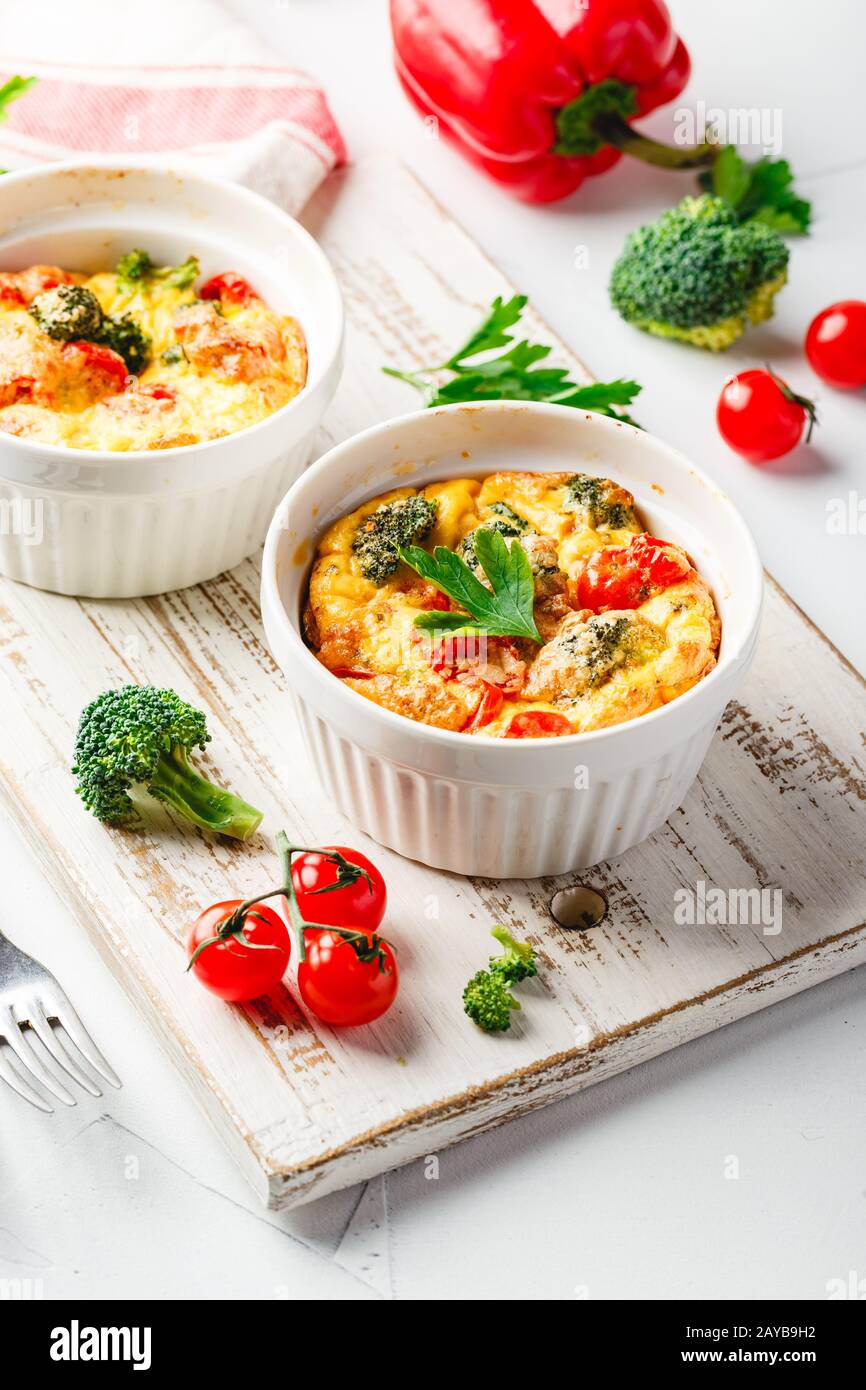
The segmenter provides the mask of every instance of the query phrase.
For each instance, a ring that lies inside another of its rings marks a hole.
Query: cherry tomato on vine
[[[187,942],[187,953],[192,963],[189,969],[210,992],[227,1001],[244,1002],[265,995],[274,989],[285,973],[291,955],[291,942],[285,922],[273,909],[262,903],[257,903],[248,909],[243,922],[243,935],[249,946],[236,935],[226,935],[220,940],[220,929],[224,928],[243,901],[238,899],[213,904],[202,912],[191,929]]]
[[[384,917],[387,903],[387,890],[381,873],[369,859],[359,851],[345,846],[325,846],[322,853],[318,850],[299,853],[292,863],[292,881],[301,916],[307,921],[325,926],[337,926],[362,931],[375,932]],[[328,854],[339,856],[343,863],[327,858]]]
[[[806,398],[795,394],[784,381],[768,369],[749,369],[730,378],[723,387],[717,406],[717,423],[721,436],[729,446],[749,462],[760,463],[780,457],[792,450],[800,441],[808,422],[806,437],[808,443],[817,417],[813,403]]]
[[[634,537],[628,545],[602,547],[592,553],[578,580],[577,595],[579,606],[598,612],[614,609],[636,608],[657,592],[685,578],[693,568],[684,552],[672,544],[643,533]]]
[[[391,946],[371,933],[365,933],[367,944],[350,942],[333,931],[309,928],[305,929],[306,959],[298,966],[298,988],[304,1004],[322,1021],[335,1026],[357,1026],[372,1022],[388,1010],[396,998],[399,982],[396,959]]]
[[[842,300],[822,310],[812,321],[805,337],[805,353],[814,371],[827,384],[842,389],[855,389],[866,385],[866,302],[858,300]]]

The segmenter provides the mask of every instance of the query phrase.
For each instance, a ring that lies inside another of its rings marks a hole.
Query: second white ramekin
[[[299,479],[279,508],[269,531],[263,559],[262,614],[270,647],[286,677],[309,749],[327,793],[353,822],[383,844],[434,867],[482,877],[535,877],[563,873],[613,857],[650,835],[681,803],[708,749],[722,712],[741,682],[755,653],[762,599],[762,570],[750,532],[731,503],[706,476],[667,446],[631,426],[564,407],[515,402],[491,402],[419,412],[370,429],[330,451]],[[710,583],[724,624],[719,661],[712,673],[678,700],[630,723],[564,738],[505,740],[457,734],[410,721],[360,697],[327,671],[303,643],[301,621],[308,571],[316,540],[330,522],[388,488],[460,476],[482,476],[501,469],[587,472],[611,476],[633,492],[651,532],[684,545]]]
[[[84,596],[127,597],[161,592],[201,582],[239,563],[260,546],[276,504],[307,463],[316,430],[337,386],[341,365],[344,314],[338,285],[325,255],[302,227],[273,204],[238,185],[178,168],[98,159],[5,175],[0,181],[0,269],[18,269],[35,262],[91,271],[109,266],[133,246],[144,246],[158,262],[173,264],[198,253],[204,278],[228,268],[246,276],[274,310],[295,315],[308,338],[309,368],[306,386],[293,401],[251,428],[203,444],[153,451],[107,452],[63,448],[0,433],[0,573],[43,589]]]

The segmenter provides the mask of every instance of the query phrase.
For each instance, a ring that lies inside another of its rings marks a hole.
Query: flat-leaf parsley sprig
[[[580,385],[570,380],[566,368],[538,365],[552,353],[549,346],[516,339],[507,330],[517,324],[527,303],[526,295],[517,295],[506,301],[499,297],[494,300],[488,316],[464,344],[446,362],[416,371],[402,371],[388,367],[381,369],[387,374],[411,384],[424,395],[426,407],[480,400],[537,400],[589,410],[634,424],[630,416],[616,407],[628,406],[642,389],[636,382],[624,379]],[[497,356],[483,356],[501,348],[506,349]]]
[[[793,174],[787,160],[772,160],[767,155],[754,162],[745,161],[733,146],[728,145],[721,150],[713,166],[698,177],[702,188],[727,202],[742,221],[757,221],[765,224],[783,236],[808,234],[811,219],[811,204],[799,196],[793,186]]]
[[[543,640],[533,619],[534,579],[528,558],[517,538],[508,545],[499,532],[482,526],[475,531],[473,538],[475,555],[491,587],[486,587],[461,557],[440,545],[431,554],[416,545],[400,548],[400,558],[439,590],[461,606],[464,612],[423,611],[415,619],[415,625],[425,630],[473,635],[479,634],[522,637],[540,644]]]

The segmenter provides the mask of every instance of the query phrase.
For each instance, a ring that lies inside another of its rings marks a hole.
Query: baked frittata
[[[296,319],[274,313],[243,278],[228,271],[195,288],[199,267],[195,256],[176,268],[155,266],[146,252],[135,250],[123,257],[115,270],[87,276],[53,266],[35,265],[18,272],[0,272],[0,430],[53,445],[114,451],[170,448],[217,438],[259,422],[292,399],[305,384],[308,369],[304,334]]]
[[[320,540],[310,580],[304,632],[319,661],[358,694],[406,717],[440,728],[491,737],[539,737],[585,732],[631,720],[675,699],[703,678],[714,667],[720,640],[720,621],[710,589],[682,548],[647,534],[630,493],[611,480],[587,474],[498,472],[482,480],[454,479],[421,489],[399,488],[371,500],[331,526]],[[478,527],[498,531],[509,546],[517,542],[529,560],[534,584],[534,619],[541,640],[422,630],[414,623],[421,611],[461,612],[461,607],[399,558],[398,549],[411,541],[431,553],[440,545],[460,556],[483,582],[487,582],[473,549]]]

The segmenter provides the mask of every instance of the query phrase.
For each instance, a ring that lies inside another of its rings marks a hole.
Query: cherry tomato
[[[644,533],[637,536],[626,546],[601,547],[592,553],[577,582],[577,595],[579,606],[599,612],[607,610],[636,608],[657,592],[685,578],[692,569],[686,554],[676,546]]]
[[[204,946],[191,967],[192,972],[209,991],[228,1002],[244,1002],[266,995],[276,987],[285,973],[291,955],[291,941],[286,925],[273,909],[262,902],[250,908],[245,918],[243,932],[252,945],[248,947],[233,937]],[[229,900],[211,905],[201,913],[191,929],[187,942],[187,954],[191,958],[203,943],[218,935],[218,929],[241,904],[241,900]]]
[[[780,457],[792,450],[800,442],[808,420],[807,443],[816,419],[814,404],[806,398],[793,393],[784,381],[769,370],[749,369],[730,378],[722,389],[717,408],[717,422],[720,433],[728,446],[749,462],[760,463]]]
[[[448,596],[435,588],[432,584],[424,584],[421,596],[423,601],[423,607],[429,610],[444,611],[446,612],[450,610],[450,600]]]
[[[176,398],[174,391],[170,388],[160,384],[149,385],[141,386],[137,389],[139,394],[153,399],[159,401],[167,401],[174,402]]]
[[[18,272],[0,272],[0,301],[15,305],[29,305],[36,296],[63,283],[70,283],[74,280],[72,275],[57,268],[36,264]]]
[[[844,300],[833,304],[819,313],[810,324],[805,341],[805,351],[812,368],[821,379],[832,386],[843,389],[853,389],[866,386],[866,302],[855,300]]]
[[[325,926],[335,926],[374,933],[384,917],[387,901],[387,891],[381,872],[360,851],[343,846],[323,847],[342,856],[348,867],[335,862],[319,850],[299,853],[292,863],[292,880],[300,912],[305,921]],[[354,874],[352,866],[362,872]]]
[[[450,598],[429,581],[418,582],[418,576],[413,572],[408,572],[404,578],[401,570],[396,577],[396,583],[399,591],[411,595],[419,609],[428,610],[449,611],[451,606]]]
[[[470,633],[464,635],[452,633],[439,638],[418,634],[419,640],[424,644],[426,657],[432,668],[446,680],[468,681],[479,687],[497,686],[505,695],[516,695],[521,689],[525,679],[526,667],[518,648],[509,638]]]
[[[398,990],[398,972],[393,949],[385,942],[366,934],[372,959],[362,960],[351,942],[331,931],[307,928],[305,932],[306,958],[298,967],[298,987],[303,1003],[322,1021],[335,1026],[355,1026],[369,1023],[384,1014],[394,1001]]]
[[[504,702],[504,696],[500,688],[486,681],[481,681],[482,691],[479,703],[474,713],[465,727],[464,732],[473,732],[483,727],[492,721],[499,713]]]
[[[38,265],[34,265],[21,272],[20,276],[25,297],[29,302],[38,295],[56,287],[61,284],[73,283],[74,277],[68,272],[57,267]]]
[[[457,672],[475,669],[481,664],[482,655],[488,650],[495,651],[498,645],[499,638],[470,634],[464,636],[448,634],[442,637],[429,639],[428,652],[428,660],[433,670],[442,675],[444,679],[453,679]],[[421,641],[427,641],[426,637],[422,637]]]
[[[81,370],[99,374],[105,377],[112,390],[119,391],[125,388],[129,374],[126,364],[121,356],[106,346],[85,340],[75,340],[63,345],[62,353]]]
[[[332,674],[342,679],[348,678],[361,679],[372,679],[376,673],[358,668],[340,667],[330,668]]]
[[[550,711],[526,711],[515,716],[510,722],[505,732],[505,738],[531,738],[564,736],[578,732],[567,718],[557,713]]]
[[[48,406],[52,405],[53,395],[42,382],[35,377],[27,376],[19,376],[0,382],[0,406],[4,407],[20,401],[25,401]]]
[[[259,298],[246,279],[234,272],[228,271],[213,277],[202,286],[199,292],[199,298],[207,300],[219,300],[223,303],[244,306]]]

